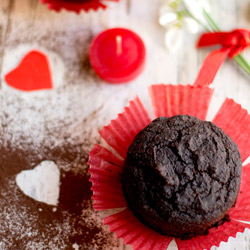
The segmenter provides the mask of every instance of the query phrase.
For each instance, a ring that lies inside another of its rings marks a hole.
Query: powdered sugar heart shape
[[[16,89],[23,91],[34,91],[39,90],[52,89],[53,87],[51,72],[48,59],[46,55],[39,51],[34,51],[29,52],[22,60],[18,66],[12,71],[5,75],[5,80],[8,85]]]
[[[16,182],[18,186],[23,192],[27,196],[36,200],[47,204],[56,206],[58,203],[60,191],[60,172],[56,164],[52,161],[43,161],[32,170],[25,170],[19,173],[16,177]]]

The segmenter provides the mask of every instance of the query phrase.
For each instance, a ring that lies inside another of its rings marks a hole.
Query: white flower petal
[[[176,52],[180,46],[181,45],[182,35],[182,30],[178,27],[172,27],[166,31],[165,36],[165,45],[168,50],[172,52]]]
[[[194,34],[199,32],[200,26],[195,20],[189,17],[185,17],[184,19],[183,17],[183,23],[184,27],[189,33]]]
[[[203,18],[203,7],[200,2],[199,0],[183,0],[183,2],[188,11],[196,18],[199,19]]]
[[[164,26],[165,27],[169,26],[171,24],[177,20],[177,14],[173,12],[167,12],[169,13],[165,13],[165,14],[160,16],[159,21],[160,25]]]

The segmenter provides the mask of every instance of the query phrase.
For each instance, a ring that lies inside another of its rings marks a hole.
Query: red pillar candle
[[[145,47],[143,42],[141,38],[135,33],[130,30],[121,28],[113,28],[105,31],[98,35],[92,42],[90,49],[90,61],[92,66],[98,75],[104,80],[111,83],[122,83],[130,81],[135,78],[140,74],[143,69],[145,62]]]

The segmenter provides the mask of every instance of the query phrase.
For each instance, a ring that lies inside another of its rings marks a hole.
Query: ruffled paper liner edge
[[[151,120],[147,112],[139,98],[140,97],[136,97],[135,99],[129,102],[129,106],[124,108],[124,112],[119,114],[117,118],[111,121],[109,125],[103,127],[99,132],[102,137],[123,159],[125,159],[128,147],[132,142],[137,133],[148,125],[151,121]]]
[[[197,250],[210,249],[214,246],[219,247],[222,242],[227,243],[230,237],[235,238],[237,233],[243,233],[247,227],[248,228],[250,229],[250,224],[248,224],[240,222],[233,220],[229,221],[231,222],[226,222],[222,225],[221,225],[217,228],[212,228],[209,230],[209,234],[205,236],[198,236],[193,238],[189,240],[185,240],[175,239],[178,249],[183,250],[189,249],[192,250]]]
[[[68,11],[73,11],[78,14],[83,10],[83,11],[88,12],[89,10],[93,10],[96,11],[100,8],[101,9],[106,9],[107,6],[101,2],[103,1],[101,0],[93,0],[88,3],[71,3],[63,1],[57,0],[41,0],[42,5],[43,4],[47,4],[48,5],[48,9],[53,10],[57,11],[55,12],[59,12],[63,9],[67,10]],[[103,0],[107,2],[108,1],[113,1],[117,2],[120,0]]]
[[[206,86],[199,86],[195,87],[191,85],[174,85],[170,84],[166,85],[162,84],[152,85],[149,89],[152,104],[156,118],[162,116],[169,117],[177,115],[189,115],[194,116],[202,120],[205,120],[210,102],[213,95],[214,90]]]
[[[217,113],[212,122],[222,129],[227,134],[231,137],[238,147],[241,154],[242,161],[243,163],[249,157],[250,153],[250,116],[245,108],[244,110],[241,105],[237,103],[231,99],[227,98],[224,102]]]
[[[116,234],[117,238],[122,238],[126,244],[131,244],[134,250],[152,250],[167,249],[169,245],[173,238],[161,235],[155,231],[146,226],[139,221],[127,207],[126,209],[121,212],[109,216],[104,219],[104,224],[109,226],[110,230]]]

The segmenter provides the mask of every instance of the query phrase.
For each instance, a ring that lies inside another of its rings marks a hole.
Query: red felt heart
[[[5,80],[9,86],[19,90],[26,91],[31,91],[45,89],[52,89],[53,85],[51,77],[51,73],[47,56],[42,53],[38,51],[31,51],[23,58],[18,67],[13,70],[6,75],[5,76]]]

